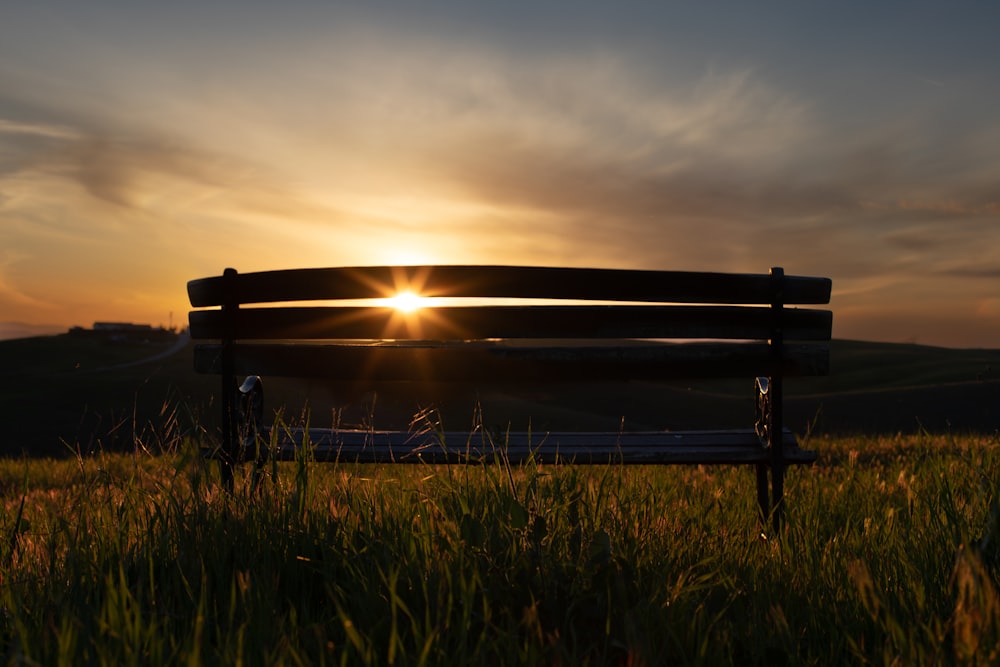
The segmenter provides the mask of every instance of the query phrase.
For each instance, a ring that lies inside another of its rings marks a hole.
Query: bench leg
[[[766,523],[766,518],[770,513],[774,535],[780,534],[782,520],[784,479],[786,467],[783,454],[783,382],[780,376],[765,377],[756,378],[755,430],[763,445],[768,448],[770,455],[770,463],[757,465],[758,499],[764,519],[761,523]],[[767,474],[770,467],[771,485],[770,501],[768,504]],[[780,350],[780,335],[775,335],[770,344]]]
[[[243,382],[232,387],[231,392],[226,394],[228,401],[224,401],[223,408],[224,419],[223,434],[223,445],[218,457],[221,484],[226,491],[230,492],[234,491],[234,468],[238,463],[242,463],[248,450],[255,451],[255,472],[260,463],[258,435],[263,419],[263,390],[261,378],[257,376],[248,376]]]
[[[773,466],[771,471],[772,479],[772,500],[773,508],[772,519],[773,529],[776,535],[780,533],[782,521],[783,507],[783,493],[785,470],[785,466],[781,465]]]
[[[770,492],[768,480],[768,464],[756,464],[757,490],[757,498],[759,509],[759,521],[762,527],[766,525],[767,520],[770,515]]]
[[[238,389],[233,378],[223,374],[221,395],[222,407],[222,444],[217,456],[220,474],[220,483],[225,491],[231,493],[234,489],[234,482],[233,467],[235,462],[234,457],[236,447],[235,443],[237,438],[236,429],[237,417],[236,396]]]
[[[265,457],[260,436],[263,423],[263,408],[264,396],[262,379],[258,376],[247,376],[239,387],[240,403],[239,440],[241,456],[241,460],[245,460],[247,455],[253,456],[253,467],[251,475],[251,494],[255,493],[259,488]]]
[[[783,516],[783,492],[785,472],[785,466],[772,466],[768,464],[756,464],[757,488],[757,498],[759,509],[759,520],[762,527],[766,526],[769,516],[775,534],[780,533]],[[770,485],[768,479],[770,471]]]

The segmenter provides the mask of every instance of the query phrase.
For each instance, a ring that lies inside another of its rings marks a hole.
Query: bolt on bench
[[[233,465],[262,454],[288,460],[307,441],[315,459],[388,463],[468,463],[492,461],[592,464],[741,464],[755,467],[761,518],[771,516],[775,529],[779,528],[786,466],[812,463],[817,455],[799,448],[795,436],[782,425],[784,378],[828,374],[832,316],[829,310],[786,307],[830,303],[831,279],[785,275],[779,267],[766,274],[742,274],[542,267],[445,265],[303,269],[239,274],[236,270],[189,282],[191,336],[195,341],[195,371],[222,376],[222,442],[216,452],[224,484],[231,487]],[[475,384],[674,380],[682,378],[746,378],[755,382],[756,421],[741,430],[508,433],[497,443],[485,433],[318,429],[273,429],[264,423],[262,375],[337,379],[363,387],[383,382],[437,382],[458,382]],[[424,297],[446,297],[444,303],[406,313],[381,302],[358,305],[358,300],[387,298],[407,289]]]

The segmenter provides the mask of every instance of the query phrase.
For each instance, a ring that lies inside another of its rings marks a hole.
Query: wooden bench
[[[765,274],[739,274],[535,267],[446,265],[307,269],[238,274],[237,270],[189,282],[190,328],[195,345],[195,371],[221,375],[222,437],[217,453],[224,483],[232,485],[232,465],[258,455],[263,445],[268,456],[290,459],[306,437],[316,459],[386,462],[464,463],[489,461],[596,464],[741,464],[755,467],[760,514],[779,526],[786,466],[814,462],[816,453],[799,449],[795,436],[782,426],[783,384],[785,377],[828,374],[832,315],[828,310],[787,307],[829,303],[832,282],[827,278],[788,276],[778,267]],[[476,384],[675,380],[679,378],[746,378],[755,382],[757,414],[744,430],[506,433],[500,443],[481,432],[420,433],[409,430],[322,430],[282,429],[273,440],[264,419],[261,375],[333,378],[363,387],[384,382],[438,382],[460,382]],[[371,299],[390,298],[403,290],[445,299],[409,313]]]

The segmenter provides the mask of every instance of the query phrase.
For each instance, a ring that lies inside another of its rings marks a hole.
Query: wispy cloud
[[[6,306],[5,310],[9,312],[22,307],[52,312],[56,310],[55,304],[30,294],[15,285],[8,276],[15,264],[24,257],[17,251],[0,249],[0,305]]]
[[[991,265],[984,265],[977,261],[967,266],[954,267],[942,272],[944,275],[963,278],[972,278],[988,280],[995,280],[1000,277],[1000,261]]]
[[[6,119],[0,117],[0,133],[6,134],[35,136],[52,139],[71,140],[79,138],[79,134],[74,130],[66,126],[19,122]]]

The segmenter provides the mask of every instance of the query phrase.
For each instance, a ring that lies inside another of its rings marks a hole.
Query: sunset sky
[[[186,281],[234,267],[242,271],[319,266],[401,263],[491,263],[756,272],[782,265],[788,273],[832,277],[835,337],[969,347],[1000,348],[1000,4],[987,2],[533,3],[515,1],[386,3],[206,2],[8,2],[0,6],[0,338],[108,320],[183,325],[187,315]]]

